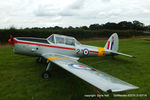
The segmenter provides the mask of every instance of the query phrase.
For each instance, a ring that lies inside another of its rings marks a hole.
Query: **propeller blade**
[[[7,41],[11,44],[14,44],[15,42],[12,34],[10,34],[10,39]]]
[[[12,34],[10,34],[10,38],[13,43],[13,38]]]

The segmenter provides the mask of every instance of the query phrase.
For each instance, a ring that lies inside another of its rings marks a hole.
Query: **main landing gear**
[[[52,69],[51,62],[49,61],[45,61],[47,60],[42,57],[39,57],[36,61],[39,63],[43,64],[47,63],[46,71],[42,73],[42,78],[47,79],[51,77],[51,73],[49,71],[53,70]]]
[[[48,71],[50,68],[50,72],[52,70],[51,63],[52,62],[48,61],[47,67],[45,72],[42,73],[42,78],[47,79],[51,77],[51,75],[49,71]]]
[[[40,57],[38,58],[37,58],[36,62],[39,63],[44,63],[44,58]]]

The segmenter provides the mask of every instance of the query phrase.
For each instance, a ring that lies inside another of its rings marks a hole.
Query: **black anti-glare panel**
[[[49,44],[49,43],[46,39],[38,38],[26,37],[18,37],[15,39],[26,41],[37,42]]]

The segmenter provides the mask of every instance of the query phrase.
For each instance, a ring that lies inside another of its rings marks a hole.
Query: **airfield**
[[[88,100],[86,99],[95,100],[98,98],[94,97],[86,97],[86,95],[96,95],[97,92],[95,87],[82,80],[65,70],[58,66],[53,64],[52,75],[51,79],[41,79],[41,73],[44,72],[46,67],[45,64],[41,64],[37,63],[35,57],[30,57],[19,55],[14,54],[12,46],[8,45],[0,45],[0,100]],[[130,99],[131,100],[139,100],[143,99],[143,100],[147,99],[150,95],[150,41],[146,41],[139,38],[133,38],[129,39],[120,39],[119,46],[119,52],[120,52],[136,56],[136,58],[130,58],[122,56],[116,56],[114,60],[112,57],[97,57],[81,58],[80,61],[81,62],[113,76],[139,87],[139,89],[122,92],[114,93],[109,94],[101,91],[101,95],[110,95],[102,98],[102,100],[119,100],[121,99],[126,100]],[[88,45],[99,46],[104,46],[107,39],[100,40],[96,39],[86,40],[80,42]],[[124,95],[124,97],[114,97],[114,94]]]

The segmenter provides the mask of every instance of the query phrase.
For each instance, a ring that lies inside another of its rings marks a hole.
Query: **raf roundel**
[[[89,50],[85,48],[83,51],[83,55],[87,56],[89,54]]]
[[[75,69],[86,70],[91,70],[91,68],[83,66],[84,65],[74,64],[69,64],[70,67]]]

